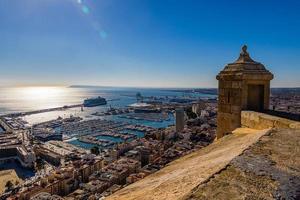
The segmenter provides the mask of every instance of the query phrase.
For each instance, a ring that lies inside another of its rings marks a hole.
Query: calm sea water
[[[80,108],[74,108],[62,111],[56,111],[25,116],[24,119],[30,123],[28,124],[33,124],[57,118],[58,116],[65,117],[69,117],[70,115],[79,116],[85,118],[96,118],[90,114],[107,110],[110,106],[115,107],[125,107],[136,102],[136,93],[139,92],[144,96],[167,97],[176,97],[190,95],[182,92],[169,91],[164,89],[127,88],[97,87],[86,87],[82,88],[66,87],[10,87],[8,88],[0,88],[0,115],[17,112],[31,111],[35,110],[58,107],[82,103],[84,99],[92,97],[100,96],[113,101],[108,101],[107,105],[90,108],[84,108],[83,113]],[[171,124],[172,122],[166,122],[162,124],[158,122],[153,122],[138,120],[122,119],[116,116],[108,116],[107,118],[112,120],[123,121],[131,123],[138,123],[156,127],[162,127]],[[212,97],[211,95],[199,94],[195,94],[199,97]]]
[[[41,109],[57,107],[67,105],[77,104],[82,103],[84,99],[91,97],[100,96],[104,97],[108,99],[122,98],[122,100],[110,103],[116,106],[123,106],[135,99],[126,97],[125,99],[122,95],[134,95],[134,90],[128,90],[120,88],[81,88],[59,87],[13,87],[11,88],[0,88],[0,114],[5,114],[14,112],[29,111]]]
[[[135,96],[138,91],[144,96],[159,96],[163,97],[167,96],[171,97],[187,95],[182,92],[177,92],[169,91],[162,89],[129,88],[123,88],[101,87],[93,88],[95,87],[83,88],[61,87],[11,87],[9,88],[0,88],[0,115],[16,112],[30,111],[34,110],[50,108],[62,106],[82,103],[84,99],[92,97],[101,96],[108,100],[113,99],[119,99],[114,101],[110,101],[107,106],[123,107],[136,102]],[[208,96],[210,95],[198,94],[200,96]]]
[[[75,88],[69,87],[11,87],[9,88],[0,88],[0,115],[17,112],[31,111],[35,110],[58,107],[66,105],[73,105],[82,103],[84,99],[99,96],[106,98],[109,101],[107,105],[89,108],[84,108],[83,112],[80,107],[59,111],[55,111],[29,115],[22,117],[30,125],[50,120],[55,119],[59,116],[65,118],[71,115],[75,116],[79,116],[85,119],[99,118],[133,124],[140,124],[158,128],[165,127],[174,124],[174,118],[171,114],[169,120],[158,122],[121,118],[117,115],[101,117],[90,115],[93,113],[107,110],[110,106],[119,108],[120,107],[125,107],[136,102],[136,93],[139,92],[144,96],[167,97],[178,97],[188,95],[192,95],[181,92],[170,91],[163,89],[128,88],[96,87]],[[89,148],[94,145],[79,142],[77,139],[69,142],[71,143],[85,148]],[[197,97],[212,97],[211,95],[197,94]],[[143,133],[135,132],[138,137],[143,137]],[[110,139],[116,142],[120,142],[110,138],[104,138],[106,139]]]

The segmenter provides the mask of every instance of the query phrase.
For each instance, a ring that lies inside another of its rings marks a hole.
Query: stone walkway
[[[266,199],[300,199],[300,130],[282,129],[272,132],[263,136],[258,142],[253,145],[242,154],[234,159],[226,168],[205,183],[198,186],[186,199],[193,200],[207,200],[212,199],[216,200],[247,199]]]

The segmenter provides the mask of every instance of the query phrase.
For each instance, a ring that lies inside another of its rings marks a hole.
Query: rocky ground
[[[231,161],[229,165],[202,184],[200,184],[188,195],[184,198],[189,200],[208,199],[223,199],[221,200],[231,199],[300,199],[300,130],[284,129],[279,130],[275,130],[261,137],[259,141],[246,150],[242,154]]]

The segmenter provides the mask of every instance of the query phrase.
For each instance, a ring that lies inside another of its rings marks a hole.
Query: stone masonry
[[[218,111],[217,124],[218,122],[217,133],[217,138],[220,138],[241,126],[241,110],[247,110],[262,111],[269,108],[270,82],[273,78],[273,74],[266,69],[264,65],[251,59],[249,54],[247,51],[247,46],[244,45],[238,59],[233,63],[226,65],[225,67],[216,77],[219,82],[219,90]]]

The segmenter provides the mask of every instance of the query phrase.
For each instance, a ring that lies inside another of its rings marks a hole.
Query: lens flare
[[[102,29],[98,22],[94,20],[91,17],[92,21],[92,23],[91,21],[93,27],[97,33],[101,38],[103,40],[105,40],[106,39],[108,35],[106,31]],[[85,15],[90,15],[88,16],[93,17],[92,14],[94,14],[90,12],[90,8],[85,4],[87,3],[82,1],[84,0],[76,0],[77,4],[78,2],[79,7],[81,10]]]
[[[82,8],[83,13],[85,14],[89,14],[90,12],[89,8],[87,6],[83,5]]]
[[[102,29],[99,33],[99,34],[102,39],[106,39],[107,37],[107,33],[103,30]]]

